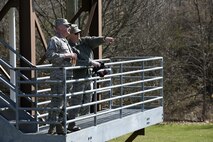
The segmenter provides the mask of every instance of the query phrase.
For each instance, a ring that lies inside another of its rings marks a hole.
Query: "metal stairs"
[[[0,115],[6,119],[10,124],[15,125],[16,119],[16,103],[13,101],[0,90]],[[33,133],[37,131],[37,125],[33,124],[20,124],[19,129],[21,132],[26,133]],[[19,120],[27,121],[31,121],[35,120],[29,113],[23,110],[19,110]]]

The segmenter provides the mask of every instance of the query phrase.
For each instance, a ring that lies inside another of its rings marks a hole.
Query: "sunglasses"
[[[69,28],[71,26],[69,25],[63,25],[67,28]]]
[[[80,34],[78,33],[80,32],[76,33],[73,34],[77,35]]]

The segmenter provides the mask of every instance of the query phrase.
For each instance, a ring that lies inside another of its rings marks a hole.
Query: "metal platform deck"
[[[16,82],[17,86],[15,87],[16,99],[18,102],[22,96],[29,99],[34,98],[33,107],[24,107],[19,105],[19,102],[14,103],[11,108],[11,103],[6,97],[2,97],[2,101],[7,109],[1,109],[2,113],[8,109],[13,109],[14,123],[11,125],[7,119],[7,115],[1,115],[0,120],[0,129],[6,131],[0,131],[0,142],[42,142],[46,141],[57,142],[105,142],[112,139],[147,127],[156,124],[163,122],[163,70],[162,63],[163,61],[161,57],[154,57],[152,58],[117,59],[106,64],[112,72],[102,77],[96,76],[88,78],[65,80],[65,76],[63,81],[65,89],[68,83],[73,83],[77,81],[85,81],[92,80],[94,87],[94,89],[78,92],[60,94],[66,104],[68,99],[73,95],[79,95],[92,92],[95,96],[95,100],[89,103],[72,106],[65,106],[64,109],[65,113],[63,117],[64,126],[65,126],[74,121],[82,128],[82,130],[64,135],[53,135],[47,134],[49,124],[61,122],[52,122],[48,121],[48,111],[53,108],[47,107],[53,95],[49,87],[51,83],[58,83],[58,81],[50,80],[49,75],[40,77],[39,74],[46,74],[47,70],[51,70],[56,68],[42,66],[38,67],[24,68],[15,68],[17,78]],[[80,116],[72,120],[68,120],[66,115],[69,110],[79,107],[80,108],[86,106],[94,106],[94,113],[92,113]],[[21,80],[22,75],[20,74],[22,70],[35,71],[37,78],[32,80]],[[34,93],[24,93],[19,90],[20,84],[31,84],[36,87]],[[29,114],[26,111],[31,111],[35,112],[29,116],[33,119],[26,118],[20,119],[24,116],[20,112]],[[66,70],[82,68],[80,67],[65,67],[63,69],[66,76]],[[28,128],[32,128],[32,131],[26,131],[20,126],[28,126]],[[98,94],[101,98],[97,99]],[[96,87],[98,83],[100,87]],[[101,109],[98,110],[99,105]]]
[[[158,108],[152,109],[144,111],[145,112],[140,112],[140,110],[135,110],[133,109],[129,110],[125,110],[128,114],[133,113],[131,115],[125,116],[121,119],[120,117],[119,119],[119,112],[106,116],[100,116],[99,120],[100,124],[96,126],[91,126],[77,132],[68,134],[66,142],[104,142],[122,135],[136,131],[158,123],[163,122],[163,109],[164,108],[160,107]],[[82,126],[86,126],[84,125],[89,123],[85,122],[83,124],[79,123],[81,127]]]
[[[71,133],[69,133],[65,136],[61,135],[51,135],[47,134],[47,130],[40,131],[39,133],[28,133],[26,134],[16,131],[15,126],[8,131],[12,132],[9,135],[6,131],[7,135],[7,140],[3,140],[3,142],[10,142],[10,139],[14,139],[13,142],[42,142],[46,141],[57,142],[105,142],[119,136],[139,130],[158,123],[163,122],[163,108],[159,107],[157,108],[152,109],[148,110],[143,111],[145,112],[140,112],[140,110],[136,109],[129,109],[125,110],[125,113],[128,114],[121,119],[120,116],[119,112],[115,112],[112,114],[107,114],[103,115],[98,118],[98,123],[100,123],[96,126],[92,126],[93,124],[93,120],[84,120],[77,122],[83,129],[79,131]],[[5,127],[11,128],[11,125]],[[6,123],[5,121],[4,126]]]

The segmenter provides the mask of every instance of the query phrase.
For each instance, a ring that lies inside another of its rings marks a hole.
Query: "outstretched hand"
[[[110,37],[105,37],[105,42],[108,44],[110,44],[114,42],[114,38]]]

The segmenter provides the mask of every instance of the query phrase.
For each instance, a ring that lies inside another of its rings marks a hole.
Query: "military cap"
[[[73,33],[78,33],[82,31],[78,28],[77,24],[71,24],[71,28],[70,32]]]
[[[59,18],[55,20],[55,25],[56,27],[60,25],[71,25],[71,23],[69,23],[67,19],[61,18]]]

